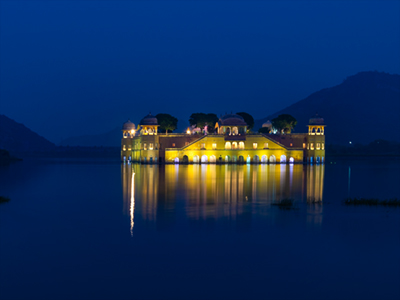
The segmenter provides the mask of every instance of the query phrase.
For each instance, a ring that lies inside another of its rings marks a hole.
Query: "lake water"
[[[112,160],[30,160],[0,168],[0,195],[11,197],[11,202],[0,204],[0,299],[358,299],[400,299],[400,208],[343,205],[342,200],[348,196],[355,197],[400,198],[400,160],[375,158],[370,160],[353,160],[330,161],[324,166],[280,165],[170,165],[164,166],[124,165]],[[287,197],[295,200],[293,209],[284,209],[271,204]]]

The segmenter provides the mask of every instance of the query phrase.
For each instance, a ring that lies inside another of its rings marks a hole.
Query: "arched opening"
[[[233,135],[237,135],[238,133],[238,128],[237,127],[233,127],[232,129],[232,133]]]
[[[310,162],[312,165],[313,161],[313,157],[310,157]]]
[[[179,158],[177,156],[174,160],[175,165],[176,164],[179,163]]]
[[[243,151],[244,147],[244,142],[239,142],[239,149],[242,149]]]
[[[237,162],[237,156],[232,156],[232,162],[235,163]]]
[[[320,162],[320,157],[318,155],[316,158],[316,163],[319,164]]]
[[[251,159],[249,155],[246,160],[246,163],[249,164],[251,163]]]
[[[126,162],[126,156],[123,156],[123,161]]]
[[[231,143],[230,142],[226,142],[225,144],[225,148],[226,150],[230,150],[231,148]]]
[[[239,127],[239,134],[244,134],[245,132],[244,128],[243,127]]]
[[[205,155],[204,154],[201,158],[201,162],[203,163],[207,163],[208,161],[208,157]]]
[[[187,155],[184,155],[182,161],[182,163],[187,164],[188,164],[189,160]]]
[[[232,145],[232,149],[237,149],[238,148],[237,143],[238,142],[233,142]]]
[[[225,163],[229,163],[231,161],[230,156],[226,155],[228,156],[225,156]]]
[[[147,163],[147,157],[144,157],[144,163]]]
[[[286,156],[285,155],[281,155],[280,159],[280,163],[286,163]]]
[[[226,130],[226,134],[229,135],[230,135],[231,132],[230,127],[227,127]]]
[[[131,161],[132,159],[132,157],[130,155],[128,158],[128,161]]]
[[[271,155],[269,159],[269,162],[272,163],[276,163],[276,157],[273,155]]]
[[[294,158],[292,157],[290,157],[289,160],[290,163],[294,163]]]
[[[150,157],[149,162],[151,165],[153,162],[153,157]]]
[[[222,156],[220,156],[218,160],[219,163],[222,163]]]
[[[198,164],[199,162],[199,156],[197,155],[196,154],[193,158],[193,163],[194,163]]]
[[[239,156],[238,162],[240,163],[244,163],[244,157],[243,156]]]
[[[324,157],[321,157],[321,163],[324,163]]]
[[[267,163],[268,161],[268,159],[266,155],[263,155],[261,158],[261,163]]]
[[[258,155],[255,155],[253,159],[253,162],[256,163],[260,163],[260,160]]]
[[[211,155],[210,158],[210,163],[216,163],[216,159],[215,155]]]

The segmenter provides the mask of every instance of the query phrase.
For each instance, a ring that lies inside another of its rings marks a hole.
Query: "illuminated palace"
[[[221,117],[215,126],[215,134],[195,134],[189,128],[186,133],[178,134],[171,133],[167,134],[158,133],[158,123],[157,118],[150,114],[142,119],[137,127],[130,120],[123,124],[123,137],[121,143],[121,160],[134,162],[155,164],[166,163],[192,163],[196,164],[221,163],[323,163],[325,156],[325,137],[324,132],[325,126],[324,119],[317,115],[309,120],[308,133],[284,134],[271,134],[247,133],[247,124],[241,116],[234,114],[228,114]],[[262,126],[272,126],[269,122]]]

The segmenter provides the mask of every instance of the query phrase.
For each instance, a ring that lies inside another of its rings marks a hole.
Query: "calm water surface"
[[[235,166],[221,165],[158,166],[122,165],[116,161],[54,160],[30,160],[0,168],[0,194],[11,198],[11,202],[0,205],[0,299],[336,299],[400,299],[400,208],[343,206],[341,202],[347,196],[387,198],[400,198],[400,161],[343,160],[324,166],[280,165],[253,165]],[[285,198],[295,199],[295,209],[286,210],[270,204]]]

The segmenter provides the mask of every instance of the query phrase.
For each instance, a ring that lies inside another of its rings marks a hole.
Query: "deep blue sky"
[[[56,143],[70,136],[92,133],[102,133],[119,126],[129,118],[136,123],[150,111],[155,114],[161,112],[170,113],[181,119],[187,120],[192,112],[213,112],[218,114],[233,111],[247,111],[256,118],[262,118],[304,98],[315,91],[341,83],[343,79],[360,71],[376,70],[391,73],[400,73],[400,1],[245,1],[241,2],[215,1],[146,1],[51,1],[41,2],[31,1],[1,1],[0,26],[0,113],[14,119]]]

